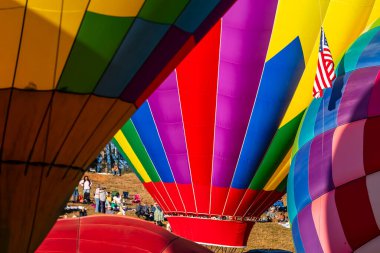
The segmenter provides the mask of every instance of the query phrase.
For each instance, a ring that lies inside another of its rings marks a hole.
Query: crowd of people
[[[93,197],[93,202],[90,195],[93,184],[87,175],[79,182],[79,186],[83,192],[83,196],[79,194],[79,190],[77,186],[73,192],[72,201],[74,202],[93,205],[95,213],[113,214],[126,215],[126,212],[134,212],[137,217],[142,218],[148,221],[152,221],[156,224],[162,226],[164,225],[164,216],[163,211],[160,206],[156,203],[150,205],[143,203],[140,194],[129,195],[129,192],[123,191],[121,195],[119,191],[107,191],[106,187],[99,184],[96,186]],[[267,211],[263,213],[260,218],[254,221],[261,222],[277,222],[285,227],[287,227],[289,223],[287,209],[282,200],[277,200]],[[212,217],[212,219],[221,219],[223,220],[234,219],[234,217],[221,216],[219,217]],[[86,209],[81,209],[79,216],[83,216],[87,215]],[[77,207],[66,207],[67,211],[73,210]],[[118,175],[115,168],[113,175]],[[204,218],[209,218],[208,216]]]
[[[284,204],[282,200],[278,200],[265,212],[264,212],[258,220],[258,222],[277,222],[281,224],[285,224],[285,225],[289,223],[287,208]]]
[[[107,191],[107,188],[97,183],[93,197],[93,202],[90,195],[93,184],[89,177],[85,176],[79,183],[79,185],[75,188],[71,199],[73,203],[80,203],[93,205],[95,213],[113,214],[126,215],[127,211],[135,212],[137,217],[150,221],[154,221],[155,224],[163,226],[164,215],[162,210],[157,203],[149,206],[143,203],[140,194],[129,195],[129,192],[124,191],[121,195],[119,191]],[[71,212],[78,209],[78,207],[72,206],[67,206],[65,209],[66,213]],[[80,195],[78,186],[82,189],[83,195]],[[117,175],[116,169],[114,175]],[[85,211],[87,216],[87,210]],[[79,216],[85,216],[84,214]]]
[[[139,218],[142,217],[146,220],[153,221],[154,221],[156,225],[163,226],[164,217],[162,209],[155,203],[153,205],[149,205],[151,206],[141,203],[139,203],[136,207],[136,211],[135,213]]]

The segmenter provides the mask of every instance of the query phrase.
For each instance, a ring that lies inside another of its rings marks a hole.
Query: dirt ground
[[[276,222],[271,222],[269,223],[256,223],[250,235],[246,251],[257,249],[279,249],[294,252],[292,240],[291,230],[283,227]],[[90,179],[93,183],[90,196],[93,198],[95,188],[99,184],[106,187],[108,191],[118,191],[122,194],[122,191],[128,191],[130,195],[134,195],[136,192],[140,194],[143,202],[150,205],[154,203],[154,201],[135,175],[132,173],[125,174],[121,176],[104,175],[92,173],[87,173]],[[86,207],[88,215],[95,215],[93,205],[74,204],[77,205],[82,205]],[[127,211],[125,215],[136,217],[134,211]],[[66,215],[69,217],[79,214],[72,213]],[[78,188],[81,195],[82,195],[81,187]],[[133,204],[129,207],[134,208]],[[75,205],[70,203],[69,205]]]

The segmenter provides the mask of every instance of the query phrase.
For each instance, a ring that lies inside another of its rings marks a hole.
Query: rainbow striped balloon
[[[289,166],[290,150],[305,109],[311,100],[310,93],[315,74],[316,61],[308,59],[317,59],[320,27],[323,21],[335,59],[339,57],[345,47],[354,40],[365,27],[365,22],[358,24],[364,17],[370,16],[374,0],[364,4],[360,1],[332,1],[319,4],[319,0],[311,1],[239,0],[216,25],[148,100],[121,129],[114,138],[147,189],[168,215],[174,232],[191,240],[207,244],[240,247],[245,246],[254,220],[276,200],[284,194]],[[347,22],[336,22],[342,15],[342,10],[354,13]],[[323,12],[322,21],[319,12]]]
[[[331,89],[326,90],[324,97],[313,101],[307,110],[302,121],[294,147],[291,167],[288,179],[288,200],[289,214],[292,225],[293,237],[297,252],[378,252],[380,248],[380,156],[380,116],[380,18],[372,28],[357,39],[344,55],[336,70],[338,76]]]

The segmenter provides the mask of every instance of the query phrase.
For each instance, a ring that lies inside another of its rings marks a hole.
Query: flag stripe
[[[321,29],[321,35],[318,56],[318,61],[317,70],[313,87],[313,96],[316,98],[320,98],[323,94],[323,89],[330,88],[332,87],[332,82],[335,78],[334,65],[333,59],[324,33],[323,29]]]
[[[328,77],[327,78],[326,68],[323,63],[322,57],[319,57],[318,62],[319,60],[318,68],[318,72],[319,70],[320,75],[323,79],[323,86],[327,87],[328,87],[329,81],[330,81]],[[324,89],[323,87],[321,88]]]

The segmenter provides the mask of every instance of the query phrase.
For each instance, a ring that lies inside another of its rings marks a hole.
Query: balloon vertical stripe
[[[215,108],[217,78],[218,74],[219,46],[221,26],[219,21],[201,42],[181,64],[177,69],[178,86],[186,141],[190,168],[192,172],[192,180],[196,202],[197,212],[206,214],[209,212],[210,192],[209,184],[211,175]],[[209,56],[201,62],[198,59],[206,55]],[[187,73],[193,73],[190,77]]]
[[[328,131],[317,137],[312,141],[310,150],[309,169],[308,179],[309,181],[309,190],[311,199],[315,200],[326,192],[333,190],[334,189],[332,166],[333,167],[332,157],[333,141],[334,131]]]
[[[220,67],[218,90],[216,124],[215,131],[212,188],[213,195],[211,205],[211,213],[232,214],[243,191],[231,188],[235,176],[239,177],[242,171],[238,172],[236,168],[248,126],[249,119],[256,102],[260,97],[258,91],[265,61],[265,57],[272,31],[277,1],[267,1],[265,7],[262,1],[241,1],[223,19]],[[243,22],[250,15],[256,17],[250,22]],[[259,34],[260,40],[255,39],[255,34]],[[239,54],[236,53],[236,47],[240,48]],[[237,38],[232,41],[230,37]],[[255,5],[255,10],[251,7]],[[262,48],[258,52],[257,48]],[[233,88],[239,86],[239,89]]]
[[[226,15],[223,19],[222,28],[221,49],[218,90],[214,147],[213,173],[212,184],[216,187],[230,187],[235,168],[239,155],[240,148],[243,142],[245,133],[255,100],[259,86],[265,60],[266,50],[269,43],[277,1],[266,1],[267,6],[264,7],[263,1],[239,1]],[[244,22],[250,15],[255,18],[250,22]],[[255,37],[256,33],[260,35],[260,39]],[[243,13],[243,9],[248,10]],[[267,16],[264,20],[263,16]]]
[[[154,117],[156,126],[172,171],[182,200],[184,203],[186,211],[196,213],[194,198],[188,198],[189,195],[193,195],[189,165],[183,127],[179,97],[177,86],[176,74],[173,72],[165,81],[157,91],[148,99],[153,118]],[[165,110],[166,106],[170,106],[172,110]]]

